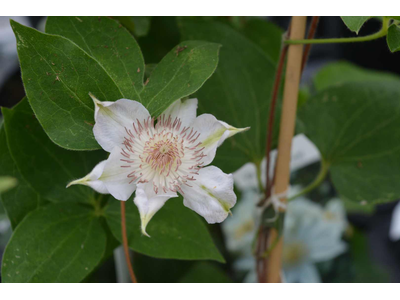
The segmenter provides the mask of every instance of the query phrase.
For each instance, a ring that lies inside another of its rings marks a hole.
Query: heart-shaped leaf
[[[140,228],[140,218],[138,210],[132,201],[126,201],[126,211],[127,233],[129,245],[133,250],[150,256],[161,258],[184,259],[196,260],[203,259],[209,259],[224,262],[223,258],[215,246],[210,236],[204,223],[194,212],[183,206],[181,198],[169,200],[152,219],[147,228],[147,232],[152,236],[150,238],[142,234]],[[116,238],[121,242],[121,225],[120,202],[116,200],[110,202],[105,210],[105,215],[110,228]]]
[[[50,204],[32,212],[22,221],[15,231],[5,251],[2,262],[2,282],[80,282],[95,268],[102,259],[106,246],[106,235],[99,221],[94,215],[93,210],[77,205],[65,204]]]
[[[299,116],[305,125],[307,135],[318,147],[325,162],[330,168],[332,180],[339,193],[343,197],[361,204],[366,204],[386,202],[398,199],[400,195],[400,172],[400,79],[396,81],[378,82],[373,81],[353,82],[331,87],[322,91],[308,100],[306,104],[300,109]]]

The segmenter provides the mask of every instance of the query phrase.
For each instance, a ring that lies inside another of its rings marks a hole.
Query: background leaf
[[[11,110],[7,109],[3,109],[4,119],[4,124],[7,135],[8,146],[12,157],[19,171],[23,177],[36,192],[44,198],[54,202],[60,202],[64,201],[89,203],[94,201],[95,194],[93,190],[83,186],[77,186],[66,189],[67,183],[88,174],[97,163],[106,158],[106,153],[103,151],[81,152],[68,151],[57,146],[47,137],[39,123],[36,119],[25,98],[15,109]]]
[[[362,68],[350,63],[344,61],[340,61],[331,63],[323,67],[315,76],[313,80],[313,86],[316,91],[320,91],[329,87],[333,86],[337,86],[341,85],[345,83],[355,82],[370,81],[380,82],[393,81],[391,80],[398,81],[399,77],[393,74],[389,73],[374,71]]]
[[[363,204],[386,202],[398,199],[400,194],[400,188],[398,184],[400,177],[398,170],[400,169],[400,85],[400,81],[392,81],[382,82],[366,81],[364,82],[354,82],[332,87],[324,90],[309,99],[305,105],[300,109],[299,116],[306,126],[306,134],[316,145],[319,149],[323,158],[330,167],[332,181],[342,197]]]
[[[215,246],[210,236],[204,223],[194,212],[183,206],[181,198],[169,200],[153,218],[146,228],[151,238],[142,235],[140,228],[140,218],[138,210],[132,201],[126,201],[126,215],[128,239],[130,248],[137,252],[151,256],[161,258],[186,259],[194,260],[205,259],[215,260],[221,262],[225,261]],[[116,238],[122,242],[121,232],[120,202],[115,200],[110,202],[105,210],[105,215],[110,228]]]
[[[214,74],[196,95],[199,99],[200,113],[205,112],[213,114],[218,118],[236,127],[252,127],[249,131],[235,136],[226,141],[219,149],[216,157],[213,163],[226,172],[233,172],[249,160],[257,163],[261,161],[264,155],[265,140],[270,98],[275,72],[275,63],[260,47],[254,44],[245,37],[227,25],[215,22],[207,22],[185,19],[180,24],[183,39],[200,39],[222,44],[219,66]],[[275,126],[277,132],[279,119],[277,116]],[[280,115],[279,110],[276,115]]]
[[[75,44],[63,37],[45,34],[28,27],[23,26],[11,20],[11,24],[17,39],[17,46],[23,80],[26,94],[39,121],[53,142],[65,148],[79,150],[91,150],[100,148],[93,135],[92,128],[94,121],[94,104],[87,93],[91,92],[104,101],[113,101],[122,98],[121,91],[99,63],[91,57]]]
[[[16,229],[5,251],[2,263],[2,274],[3,282],[80,282],[98,265],[105,251],[106,241],[106,235],[97,218],[94,217],[93,211],[78,205],[66,204],[52,204],[41,208],[29,214]]]
[[[396,25],[397,24],[393,24],[389,27],[387,37],[387,43],[389,48],[391,52],[396,52],[400,50],[400,26]]]
[[[358,34],[363,24],[371,18],[370,16],[342,16],[341,18],[342,20],[349,29],[357,34]]]
[[[282,42],[282,36],[284,32],[281,28],[274,24],[270,22],[257,18],[249,20],[245,23],[243,30],[244,35],[257,45],[261,47],[264,52],[277,64],[279,59],[281,46]]]

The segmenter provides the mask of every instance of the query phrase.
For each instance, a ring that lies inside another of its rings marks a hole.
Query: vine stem
[[[325,178],[328,172],[329,168],[329,164],[327,163],[322,159],[321,160],[321,167],[319,172],[317,176],[314,181],[297,194],[289,198],[288,201],[290,201],[298,197],[306,194],[313,190],[321,184]]]
[[[387,35],[389,22],[389,18],[383,17],[382,28],[377,32],[373,34],[361,37],[338,38],[316,39],[289,39],[285,41],[285,44],[291,45],[306,44],[325,44],[340,43],[344,43],[363,42],[370,41],[383,37]]]
[[[121,200],[121,230],[123,242],[123,246],[125,255],[126,261],[131,279],[132,283],[137,283],[137,281],[133,270],[131,261],[130,259],[128,241],[126,227],[126,219],[125,206],[125,202]]]
[[[303,52],[303,45],[290,45],[288,48],[288,56],[284,89],[278,146],[278,156],[276,166],[275,183],[274,185],[276,194],[282,194],[288,189],[290,173],[290,160],[292,139],[294,134],[298,95],[301,72]],[[269,242],[274,241],[278,238],[279,240],[276,245],[272,250],[269,256],[269,262],[266,268],[265,277],[265,281],[270,283],[277,282],[281,282],[280,276],[282,251],[283,247],[283,242],[282,237],[276,229],[271,229],[269,236]],[[290,39],[298,39],[304,37],[306,24],[306,16],[294,16],[292,19]]]

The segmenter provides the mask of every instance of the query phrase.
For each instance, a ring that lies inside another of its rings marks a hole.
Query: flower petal
[[[176,193],[169,191],[166,192],[160,191],[156,194],[152,183],[141,183],[137,185],[137,187],[134,202],[138,208],[140,214],[141,222],[141,229],[143,234],[150,237],[146,231],[147,225],[151,219],[155,214],[165,203],[168,199],[179,196]]]
[[[191,126],[194,121],[195,121],[196,117],[198,103],[198,99],[192,98],[194,99],[189,99],[182,102],[180,99],[171,104],[162,114],[166,116],[166,117],[171,116],[172,121],[176,119],[174,118],[179,118],[182,123],[181,128]]]
[[[200,135],[196,142],[202,142],[201,147],[204,147],[203,154],[206,155],[201,161],[203,162],[203,165],[207,165],[211,163],[215,156],[217,147],[223,143],[225,139],[234,135],[237,133],[248,130],[249,128],[238,129],[231,126],[222,121],[218,121],[213,115],[209,114],[202,114],[196,118],[192,126]]]
[[[126,201],[132,194],[136,190],[136,186],[133,182],[131,184],[132,178],[127,176],[133,171],[131,167],[121,167],[124,165],[120,160],[125,158],[121,155],[122,149],[116,146],[112,151],[104,166],[104,170],[102,174],[99,179],[103,182],[110,194],[115,198],[119,200]]]
[[[122,99],[112,102],[105,101],[105,102],[100,101],[90,94],[95,104],[95,124],[93,129],[94,135],[97,141],[104,150],[110,152],[117,146],[120,147],[127,135],[126,128],[131,131],[132,127],[132,124],[138,120],[142,122],[150,117],[148,110],[140,103],[136,101],[126,99]]]
[[[105,165],[107,161],[105,160],[96,165],[92,171],[87,175],[84,177],[80,179],[75,180],[71,182],[67,185],[67,188],[73,185],[85,185],[90,187],[95,190],[95,191],[103,194],[107,194],[109,193],[106,187],[102,181],[97,179],[102,175]]]
[[[233,178],[232,174],[225,174],[218,168],[214,166],[210,166],[199,170],[199,174],[196,178],[196,180],[189,183],[193,186],[182,185],[181,188],[183,190],[184,202],[185,206],[193,210],[205,218],[208,223],[212,224],[224,221],[230,212],[230,208],[234,206],[236,202],[236,196],[233,190]]]

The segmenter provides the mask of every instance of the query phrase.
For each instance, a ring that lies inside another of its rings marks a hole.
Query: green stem
[[[288,44],[324,44],[341,43],[364,42],[373,40],[386,36],[387,32],[388,32],[389,18],[385,17],[383,17],[382,26],[381,30],[373,34],[361,37],[339,38],[317,39],[313,39],[291,40],[286,40],[285,43]]]
[[[321,167],[319,173],[313,182],[310,184],[300,192],[297,194],[289,198],[288,201],[290,201],[298,197],[306,194],[310,192],[316,188],[322,183],[326,176],[329,169],[329,164],[327,163],[322,159],[321,162]]]

